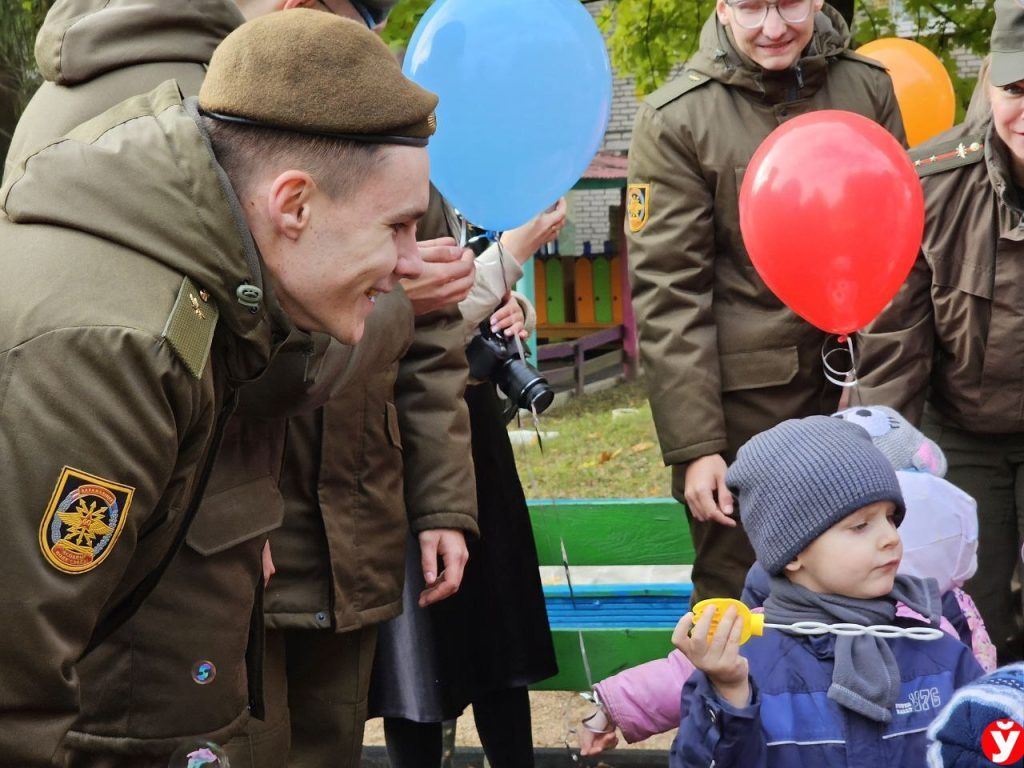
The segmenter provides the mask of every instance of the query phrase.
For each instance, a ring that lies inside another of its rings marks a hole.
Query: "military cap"
[[[1018,0],[996,0],[995,5],[996,20],[992,32],[990,44],[991,48],[991,63],[989,77],[992,85],[1001,87],[1024,79],[1024,5]]]
[[[425,146],[436,125],[434,113],[438,97],[405,78],[394,55],[378,36],[357,22],[314,10],[298,8],[263,16],[245,23],[228,35],[214,51],[199,97],[199,108],[205,115],[225,121],[364,142]]]

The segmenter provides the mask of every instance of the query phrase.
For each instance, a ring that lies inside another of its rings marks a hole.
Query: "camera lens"
[[[538,414],[548,408],[553,401],[554,393],[546,379],[535,369],[519,360],[514,359],[507,362],[500,371],[496,382],[509,399],[516,403],[518,407],[528,410],[533,407]]]

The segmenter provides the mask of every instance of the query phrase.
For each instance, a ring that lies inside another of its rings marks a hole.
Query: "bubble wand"
[[[712,637],[721,619],[728,607],[736,607],[737,617],[743,624],[739,644],[743,645],[753,636],[762,637],[765,629],[774,629],[798,635],[811,636],[830,634],[841,636],[852,636],[867,635],[883,638],[894,638],[901,637],[926,641],[935,640],[945,636],[943,630],[931,627],[898,627],[890,625],[878,625],[866,626],[849,623],[840,623],[830,624],[814,621],[802,621],[789,624],[768,623],[764,613],[754,613],[741,601],[728,598],[711,598],[699,602],[692,607],[695,624],[706,610],[713,607],[714,613],[709,627],[708,638]]]

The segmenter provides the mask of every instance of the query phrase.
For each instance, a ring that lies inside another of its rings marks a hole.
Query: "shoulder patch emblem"
[[[627,206],[629,226],[631,232],[636,233],[642,230],[649,218],[650,206],[650,183],[632,184],[628,185]]]
[[[70,574],[81,574],[96,568],[113,549],[124,526],[135,488],[111,482],[65,465],[60,475],[40,526],[39,541],[45,559],[58,570]]]

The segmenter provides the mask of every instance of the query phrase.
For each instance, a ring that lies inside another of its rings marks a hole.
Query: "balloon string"
[[[852,338],[845,334],[837,337],[837,340],[841,346],[828,350],[830,340],[826,339],[823,345],[821,355],[825,378],[830,382],[842,388],[855,388],[857,384],[856,360],[853,342]],[[837,353],[841,355],[848,355],[850,363],[848,370],[838,369],[831,361]]]

